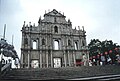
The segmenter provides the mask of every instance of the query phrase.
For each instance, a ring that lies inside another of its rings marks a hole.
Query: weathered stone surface
[[[73,29],[70,19],[66,20],[66,16],[65,16],[56,10],[54,8],[53,10],[49,12],[44,14],[44,18],[43,19],[39,18],[38,25],[39,26],[31,25],[31,21],[28,26],[24,21],[24,24],[21,31],[22,31],[22,35],[21,52],[21,68],[38,68],[58,67],[62,67],[75,66],[78,64],[76,64],[76,60],[80,62],[77,62],[77,63],[84,62],[85,64],[83,65],[87,65],[85,60],[85,62],[84,61],[82,57],[84,53],[87,59],[89,55],[88,54],[86,50],[86,31],[85,31],[83,26],[78,26],[77,28]],[[60,61],[59,62],[55,59],[58,58],[59,58]],[[88,60],[87,61],[88,63]],[[35,63],[36,62],[38,63]],[[59,63],[56,63],[57,62]],[[60,65],[57,65],[58,64]],[[35,64],[35,67],[34,66]]]

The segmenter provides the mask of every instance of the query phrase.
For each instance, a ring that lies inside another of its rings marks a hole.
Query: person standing
[[[102,61],[101,65],[105,65],[105,56],[102,55],[101,58],[101,63]]]

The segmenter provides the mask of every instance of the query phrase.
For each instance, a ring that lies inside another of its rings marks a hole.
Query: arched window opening
[[[54,28],[54,32],[57,33],[58,33],[58,27],[56,25]]]
[[[77,42],[74,42],[75,50],[78,50],[78,46]]]
[[[56,40],[54,42],[54,48],[55,50],[59,50],[59,42],[60,41]]]
[[[37,41],[35,40],[33,40],[33,49],[37,49]]]
[[[72,41],[68,40],[68,46],[71,46],[71,42]]]
[[[42,45],[45,45],[45,39],[42,39]]]

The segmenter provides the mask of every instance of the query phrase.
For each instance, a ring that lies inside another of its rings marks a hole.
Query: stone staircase
[[[120,66],[118,65],[108,65],[104,66],[89,66],[73,67],[68,67],[64,68],[66,67],[58,68],[34,68],[36,69],[30,68],[29,69],[25,68],[13,69],[8,72],[5,76],[0,79],[3,80],[55,80],[59,79],[59,80],[61,79],[62,80],[75,78],[86,77],[95,76],[104,75],[119,74],[120,74]]]

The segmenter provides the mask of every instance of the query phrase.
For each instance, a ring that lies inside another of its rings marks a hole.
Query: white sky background
[[[4,24],[6,24],[6,36],[7,42],[11,43],[12,41],[12,35],[14,35],[14,39],[13,44],[19,56],[20,56],[21,52],[20,50],[21,46],[21,34],[22,36],[21,30],[24,22],[25,20],[28,25],[30,21],[33,25],[33,23],[35,23],[37,27],[38,23],[38,20],[41,15],[42,19],[46,9],[46,12],[51,11],[54,9],[55,9],[61,12],[62,13],[64,12],[65,17],[66,15],[66,20],[70,19],[72,22],[73,28],[80,26],[82,29],[82,26],[84,26],[86,31],[87,39],[87,44],[89,43],[91,39],[98,39],[102,41],[106,40],[111,40],[115,43],[119,43],[117,44],[120,45],[120,0],[0,0],[0,39],[3,35]]]

